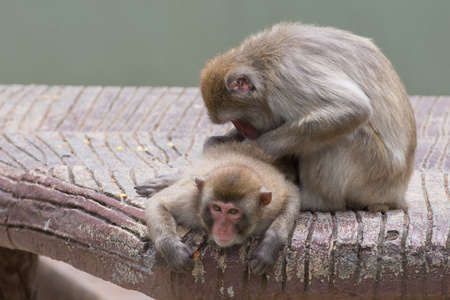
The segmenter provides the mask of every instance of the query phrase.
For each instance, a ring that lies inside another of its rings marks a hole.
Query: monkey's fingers
[[[180,273],[184,273],[192,271],[195,263],[194,258],[194,253],[189,247],[182,243],[177,244],[175,249],[173,249],[173,253],[167,257],[168,263],[173,272]]]
[[[153,190],[158,191],[166,188],[172,185],[176,182],[181,178],[181,174],[163,174],[158,177],[154,178],[153,178],[139,185],[135,186],[135,188],[138,192],[142,190]]]
[[[242,134],[241,136],[236,130],[238,136],[226,136],[228,135],[222,136],[212,136],[206,139],[205,143],[204,144],[204,150],[217,145],[224,143],[235,141],[241,141],[243,138]]]
[[[161,185],[157,183],[149,182],[139,185],[135,186],[134,188],[137,190],[151,189],[155,189],[160,188]]]
[[[168,185],[161,182],[157,180],[151,180],[149,181],[144,183],[136,186],[135,187],[136,190],[152,188],[157,189],[155,188],[159,188],[161,189],[167,187]]]
[[[252,271],[255,275],[262,275],[268,273],[273,266],[275,261],[271,259],[259,258],[253,257],[250,261],[249,265]]]
[[[141,196],[150,197],[157,193],[159,190],[160,189],[149,188],[151,187],[147,187],[140,185],[142,186],[135,186],[135,189],[137,193]]]
[[[142,196],[146,196],[149,197],[166,188],[172,184],[173,184],[173,181],[171,176],[171,179],[167,180],[167,179],[156,178],[142,184],[134,187],[137,193]]]
[[[207,138],[204,144],[204,149],[206,149],[218,144],[225,142],[225,138],[218,136],[212,136],[208,138]]]
[[[250,267],[254,274],[258,275],[262,275],[267,273],[272,268],[276,261],[278,256],[278,248],[263,241],[255,250],[251,259],[249,263]]]

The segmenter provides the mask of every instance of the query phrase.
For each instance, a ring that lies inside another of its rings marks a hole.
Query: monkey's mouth
[[[231,121],[235,127],[242,135],[248,139],[253,140],[259,137],[261,134],[257,131],[249,124],[244,121],[240,120],[235,120]]]

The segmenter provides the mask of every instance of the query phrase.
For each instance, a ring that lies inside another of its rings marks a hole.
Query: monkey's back
[[[283,177],[284,175],[277,171],[276,166],[277,162],[269,155],[255,145],[251,144],[234,142],[230,143],[225,143],[217,144],[204,150],[203,155],[194,163],[193,172],[200,170],[203,172],[214,172],[228,166],[241,166],[246,169],[251,170],[259,174],[262,173],[273,174],[277,177]]]
[[[416,145],[415,119],[405,88],[390,62],[370,39],[358,36],[343,30],[327,27],[320,27],[295,23],[280,23],[259,33],[250,36],[239,46],[211,60],[205,68],[205,72],[217,69],[213,65],[232,66],[244,66],[255,69],[263,78],[264,85],[256,88],[261,97],[266,100],[274,113],[273,119],[278,123],[274,128],[285,122],[296,122],[321,106],[321,102],[327,101],[327,93],[331,93],[326,85],[330,78],[348,80],[355,83],[369,99],[372,109],[372,113],[367,123],[357,130],[371,136],[374,143],[382,142],[391,163],[400,168],[408,168],[411,174]],[[211,74],[201,77],[215,77]]]

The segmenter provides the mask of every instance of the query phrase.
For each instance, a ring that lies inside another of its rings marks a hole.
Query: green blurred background
[[[450,0],[313,0],[309,1],[231,0],[195,0],[175,1],[129,0],[0,0],[0,84],[21,83],[65,84],[80,85],[105,85],[198,86],[200,71],[206,61],[217,53],[235,45],[248,35],[279,21],[298,21],[342,28],[373,39],[391,61],[405,83],[409,94],[432,95],[450,95]]]

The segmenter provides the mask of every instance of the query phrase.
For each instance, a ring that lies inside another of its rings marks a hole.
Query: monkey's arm
[[[323,81],[329,85],[318,88],[319,92],[314,92],[312,104],[313,108],[299,119],[285,123],[279,127],[264,134],[255,141],[257,145],[276,158],[286,155],[308,153],[312,153],[318,151],[334,142],[341,137],[354,131],[368,120],[372,112],[372,109],[370,101],[366,94],[351,80],[337,79],[324,79]]]
[[[217,144],[236,141],[239,142],[243,141],[245,138],[237,129],[233,128],[223,136],[212,136],[207,139],[204,144],[204,149],[208,148]]]
[[[174,272],[186,272],[192,270],[194,263],[192,250],[182,242],[177,233],[177,224],[180,223],[189,227],[199,227],[200,224],[197,217],[198,205],[196,205],[198,191],[196,189],[194,185],[186,181],[182,180],[177,183],[155,195],[151,200],[146,201],[146,205],[145,209],[146,215],[146,220],[150,237],[156,248],[162,255],[166,259],[169,266]]]
[[[255,250],[249,263],[252,270],[255,274],[260,275],[267,273],[270,270],[277,260],[280,247],[286,245],[295,222],[300,210],[300,196],[298,188],[292,184],[285,200],[283,209],[269,227],[265,233],[262,241]]]

